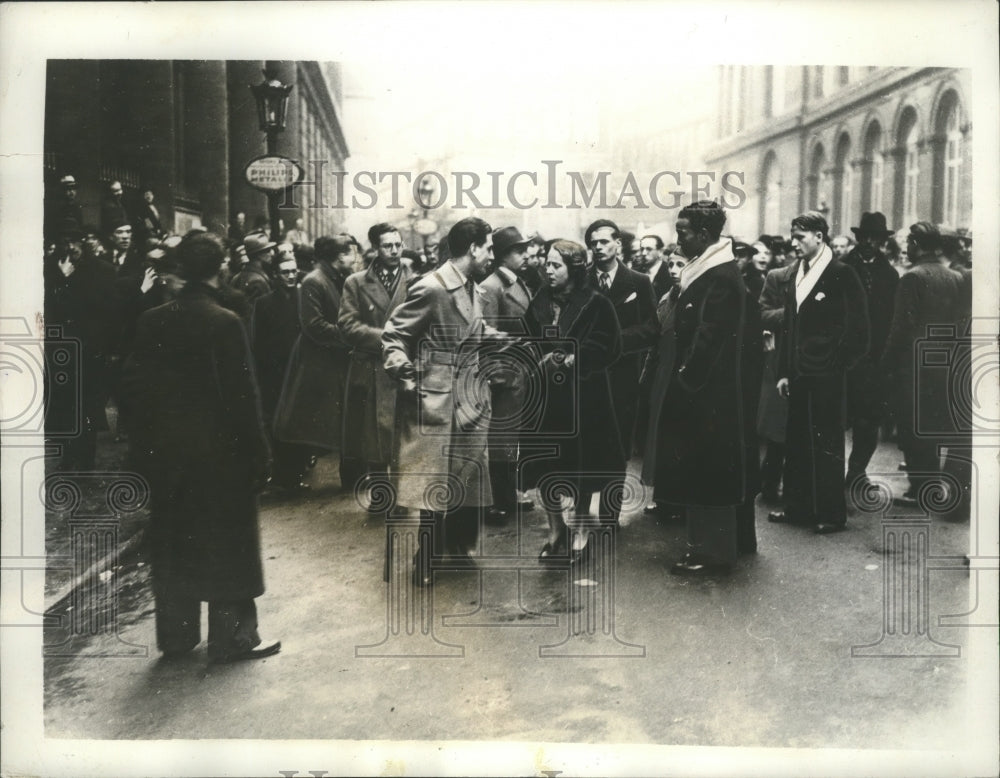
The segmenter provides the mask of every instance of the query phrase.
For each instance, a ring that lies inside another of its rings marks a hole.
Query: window
[[[835,170],[836,177],[835,184],[835,215],[833,228],[837,232],[843,232],[850,226],[851,210],[851,204],[853,193],[853,175],[850,158],[850,150],[851,146],[849,137],[844,133],[838,142]]]
[[[876,150],[872,159],[871,176],[871,183],[869,201],[869,211],[881,211],[883,206],[884,176],[884,155],[880,152]]]
[[[919,134],[915,121],[906,136],[905,146],[903,206],[903,223],[908,225],[918,221],[917,199],[919,176],[919,150],[918,146]]]
[[[826,211],[827,207],[827,186],[826,159],[824,150],[822,145],[817,145],[813,153],[812,162],[810,166],[808,206],[810,210]]]
[[[768,234],[776,234],[781,232],[780,209],[780,171],[776,153],[772,151],[766,157],[763,168],[763,179],[764,183],[762,217],[762,232]]]
[[[945,126],[945,165],[943,202],[944,206],[944,223],[955,226],[959,223],[958,197],[962,159],[962,135],[959,123],[959,109],[957,103],[953,103],[947,115]]]
[[[822,98],[824,95],[824,66],[813,66],[813,98]]]

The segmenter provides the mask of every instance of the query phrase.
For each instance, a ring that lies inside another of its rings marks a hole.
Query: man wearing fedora
[[[506,359],[499,355],[490,371],[490,386],[492,402],[489,442],[489,468],[494,500],[494,506],[487,516],[488,523],[499,523],[519,507],[526,509],[534,506],[528,501],[518,502],[516,483],[518,464],[518,425],[525,407],[527,379],[516,360]],[[523,237],[515,226],[501,228],[492,234],[496,269],[479,285],[480,299],[484,320],[498,330],[515,335],[527,335],[527,329],[524,318],[532,296],[522,277],[529,240]]]
[[[846,523],[846,503],[844,493],[844,436],[843,411],[846,375],[868,351],[869,327],[864,289],[854,270],[834,258],[828,244],[829,226],[821,213],[809,211],[791,220],[791,243],[799,261],[793,284],[787,289],[778,364],[778,391],[789,399],[784,480],[784,512],[771,512],[769,522],[808,525],[819,535],[843,530]]]
[[[906,459],[910,487],[896,502],[911,506],[915,505],[925,486],[939,480],[941,470],[938,446],[942,443],[941,432],[953,430],[951,381],[953,371],[920,359],[923,354],[952,352],[956,339],[945,334],[934,340],[934,330],[946,332],[961,320],[963,308],[963,281],[961,276],[947,266],[947,261],[940,253],[940,231],[930,222],[919,222],[911,226],[907,241],[907,253],[913,264],[912,269],[900,278],[896,291],[893,315],[881,360],[882,367],[892,383],[899,427],[899,445]]]
[[[860,479],[859,487],[867,483],[866,469],[878,445],[878,430],[886,415],[889,389],[879,364],[892,320],[894,299],[899,277],[885,255],[882,247],[893,233],[887,229],[885,216],[879,212],[864,212],[859,227],[851,227],[858,244],[844,259],[844,263],[855,271],[864,287],[870,323],[870,347],[868,353],[847,374],[847,424],[852,430],[852,445],[845,484],[849,489]]]
[[[247,261],[231,280],[231,286],[244,294],[252,306],[257,300],[272,291],[270,276],[270,264],[274,248],[278,245],[261,232],[254,232],[247,235],[244,241],[244,247],[246,251]]]

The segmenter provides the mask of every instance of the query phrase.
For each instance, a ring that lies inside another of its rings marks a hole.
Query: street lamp
[[[285,129],[287,107],[289,95],[294,85],[281,82],[273,65],[267,64],[263,70],[264,81],[260,84],[248,86],[256,100],[260,130],[266,133],[266,154],[271,155],[277,152],[277,135]],[[271,229],[271,240],[280,241],[278,201],[280,193],[276,191],[267,193],[269,217]]]

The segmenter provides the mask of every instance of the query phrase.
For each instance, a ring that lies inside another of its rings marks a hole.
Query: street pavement
[[[535,557],[545,538],[545,515],[538,509],[483,533],[481,569],[438,572],[432,590],[413,590],[404,574],[383,583],[384,521],[365,514],[351,494],[341,493],[333,464],[323,460],[311,474],[312,492],[292,499],[269,494],[262,500],[261,527],[267,592],[258,601],[261,635],[282,639],[282,652],[263,661],[209,666],[203,644],[186,658],[164,662],[156,651],[148,566],[142,552],[112,572],[114,617],[94,634],[72,634],[66,626],[87,621],[80,611],[46,632],[45,724],[48,737],[116,739],[252,738],[257,739],[463,740],[728,746],[938,749],[958,743],[967,724],[968,629],[938,624],[939,617],[969,611],[969,580],[962,558],[968,550],[969,524],[919,516],[893,525],[879,512],[851,510],[847,532],[826,536],[765,521],[769,505],[757,503],[759,554],[743,558],[733,574],[700,579],[672,576],[667,570],[684,551],[683,527],[642,515],[646,494],[634,494],[626,506],[613,555],[600,555],[581,573],[541,568]],[[895,446],[881,445],[869,473],[884,473],[898,493],[905,487]]]

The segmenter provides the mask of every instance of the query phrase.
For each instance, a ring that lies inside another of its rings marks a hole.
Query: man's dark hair
[[[643,236],[640,240],[650,239],[654,240],[657,250],[663,250],[665,246],[664,241],[658,235],[652,234],[648,234]]]
[[[176,247],[175,258],[180,270],[180,275],[186,279],[196,281],[207,280],[216,276],[220,271],[226,252],[226,248],[222,239],[213,233],[202,231],[187,233]]]
[[[293,251],[298,268],[305,272],[310,272],[313,268],[315,260],[315,247],[304,244],[299,244],[294,247]]]
[[[314,254],[316,261],[325,261],[331,263],[335,261],[343,254],[350,253],[352,244],[347,241],[343,236],[333,236],[325,235],[316,239],[314,246]]]
[[[719,240],[726,221],[726,213],[716,201],[702,200],[682,208],[678,215],[677,219],[686,219],[693,230],[697,233],[703,229],[707,231],[713,242]]]
[[[792,219],[791,228],[815,232],[821,232],[824,237],[824,242],[829,242],[830,236],[830,232],[828,224],[824,216],[820,213],[816,211],[808,211]]]
[[[380,239],[382,235],[392,232],[399,232],[399,228],[386,222],[382,222],[374,225],[368,231],[368,240],[371,247],[377,249],[380,243]]]
[[[621,238],[621,232],[618,226],[613,221],[606,219],[599,219],[589,225],[585,233],[585,245],[589,247],[592,234],[602,228],[610,228],[612,231],[612,238],[617,239]]]
[[[492,227],[485,221],[477,217],[467,217],[456,223],[448,233],[447,241],[451,258],[460,257],[466,254],[471,246],[482,246],[492,231]]]

